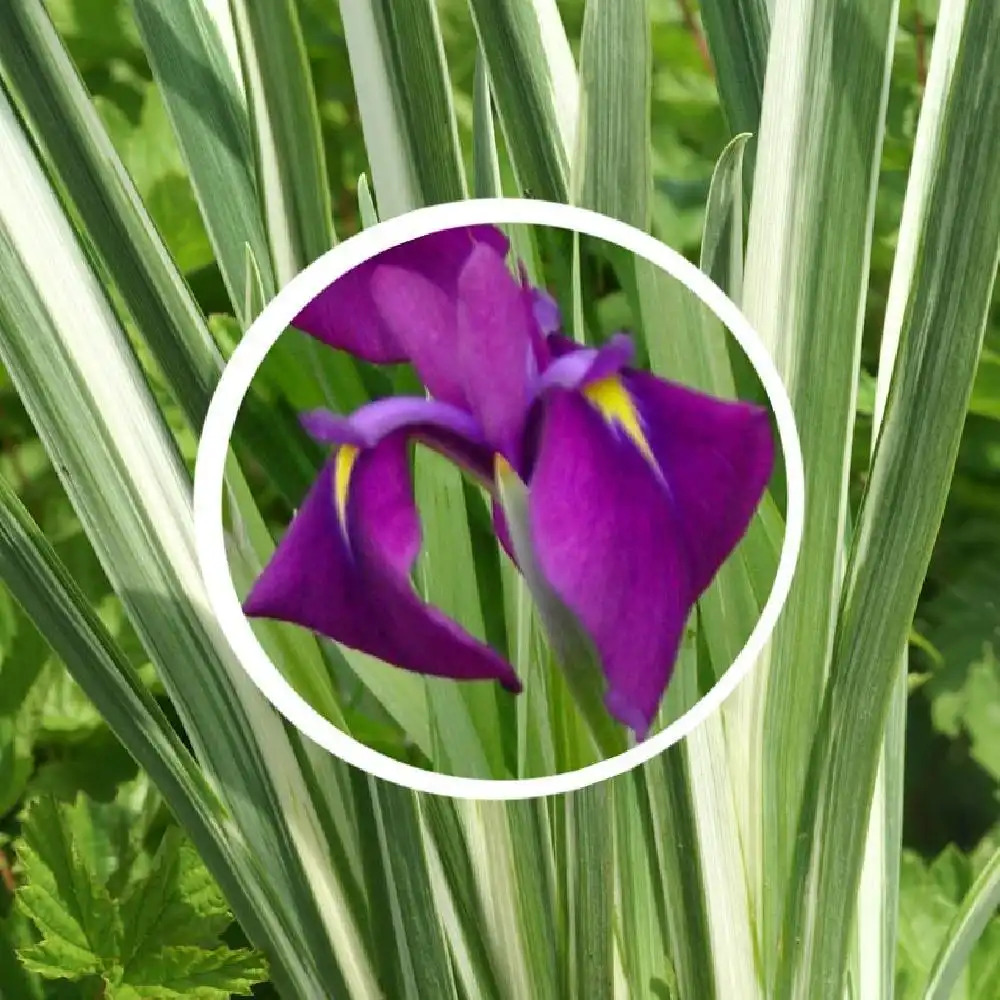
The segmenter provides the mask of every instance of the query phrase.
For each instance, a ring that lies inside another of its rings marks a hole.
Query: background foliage
[[[911,652],[898,984],[901,998],[921,982],[959,902],[986,857],[1000,842],[1000,481],[1000,303],[994,305],[946,515],[917,614]],[[70,823],[90,847],[89,858],[77,858],[112,925],[137,882],[152,892],[168,863],[187,856],[149,784],[4,589],[0,589],[0,907],[0,985],[18,998],[95,996],[100,986],[82,961],[78,986],[50,984],[21,969],[9,948],[32,939],[27,913],[44,929],[32,907],[12,907],[12,892],[23,872],[10,866],[12,857],[31,867],[31,823]],[[143,198],[220,339],[233,335],[229,303],[172,131],[125,0],[49,0],[47,5]],[[728,134],[693,0],[653,0],[653,220],[659,237],[696,259],[710,177]],[[10,482],[155,693],[157,684],[8,379],[0,370],[0,476]],[[933,37],[936,3],[912,0],[901,5],[878,198],[863,365],[873,374],[917,115]],[[299,0],[304,31],[318,97],[336,229],[342,239],[359,228],[358,179],[368,168],[342,30],[333,0]],[[471,168],[475,43],[464,0],[440,0],[439,5],[464,153]],[[206,997],[222,995],[261,975],[237,930],[209,908],[207,940],[190,943],[163,937],[162,948],[195,947],[214,955],[220,927],[243,967]],[[1000,974],[1000,923],[994,920],[969,969],[968,996]],[[874,394],[873,375],[862,373],[856,434],[867,437]],[[582,32],[584,0],[559,2],[574,50]],[[193,461],[196,443],[178,412],[172,418],[186,461]],[[856,503],[865,485],[860,465],[868,450],[861,440],[851,494]],[[49,812],[22,813],[23,802],[41,796]],[[611,296],[600,307],[612,324],[617,305]],[[273,497],[273,515],[281,514],[282,500]]]

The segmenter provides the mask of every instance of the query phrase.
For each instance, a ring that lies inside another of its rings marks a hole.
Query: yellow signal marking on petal
[[[494,479],[498,482],[514,474],[514,470],[505,457],[498,452],[494,454]]]
[[[612,375],[586,385],[583,389],[584,396],[594,404],[608,422],[618,424],[628,435],[647,459],[652,462],[654,458],[649,444],[642,430],[639,419],[639,415],[634,402],[619,378]]]
[[[334,472],[334,488],[336,509],[341,525],[346,528],[346,509],[349,484],[352,471],[361,449],[356,446],[349,444],[341,444],[336,453]]]

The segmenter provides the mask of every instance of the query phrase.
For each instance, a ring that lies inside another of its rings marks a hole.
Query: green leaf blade
[[[580,56],[581,120],[577,157],[573,171],[581,205],[645,230],[649,228],[652,181],[650,129],[651,48],[649,12],[646,0],[625,4],[607,0],[590,0],[586,7]]]
[[[434,0],[363,0],[340,6],[358,98],[370,169],[381,218],[390,218],[423,205],[458,200],[466,196],[454,109]]]
[[[569,167],[576,144],[578,79],[571,51],[555,0],[468,0],[479,41],[485,59],[503,135],[522,193],[552,201],[568,201],[570,188]]]
[[[882,357],[887,388],[885,413],[848,568],[821,725],[813,747],[786,924],[799,932],[814,919],[806,916],[817,899],[823,899],[823,925],[840,929],[821,944],[814,937],[785,967],[777,995],[791,997],[796,989],[831,998],[843,980],[850,915],[860,873],[866,823],[879,757],[882,730],[897,677],[899,652],[904,647],[945,503],[973,383],[1000,252],[1000,93],[986,82],[1000,74],[1000,10],[992,3],[973,1],[948,6],[939,23],[924,109],[918,128],[914,168],[906,200],[893,279]],[[913,469],[921,470],[922,489],[912,489]]]

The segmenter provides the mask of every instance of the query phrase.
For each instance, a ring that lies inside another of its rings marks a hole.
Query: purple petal
[[[581,349],[581,345],[572,339],[559,332],[549,333],[546,337],[546,343],[553,358],[557,358],[569,353],[577,351]]]
[[[480,245],[474,249],[460,275],[458,285],[458,356],[467,403],[479,421],[488,440],[516,466],[520,459],[521,440],[530,399],[529,382],[533,367],[532,336],[536,328],[529,301],[509,271],[503,258],[489,247]]]
[[[549,293],[542,289],[534,288],[532,292],[533,312],[540,331],[545,336],[557,333],[562,327],[560,310],[556,301]]]
[[[547,401],[537,461],[529,485],[529,515],[534,551],[545,578],[590,635],[600,655],[608,686],[605,702],[610,713],[642,737],[652,722],[672,671],[693,596],[681,526],[654,469],[628,436],[614,427],[581,394],[555,389]]]
[[[548,293],[532,286],[523,261],[518,261],[518,271],[522,293],[535,321],[531,326],[531,340],[533,368],[532,374],[536,376],[548,366],[551,357],[546,340],[548,332],[546,326],[555,322],[558,329],[559,319],[558,306]]]
[[[326,465],[244,604],[246,615],[292,622],[403,668],[420,673],[466,680],[495,679],[514,692],[521,688],[517,676],[505,660],[436,609],[424,603],[414,591],[408,575],[420,546],[420,529],[410,481],[405,435],[399,432],[357,455],[347,491],[346,532],[338,517],[334,491],[335,461]]]
[[[439,401],[413,397],[390,397],[371,402],[347,417],[324,410],[310,411],[300,416],[300,422],[309,434],[320,444],[349,444],[361,447],[373,447],[386,437],[398,431],[406,430],[409,437],[417,439],[451,458],[479,479],[492,482],[493,451],[485,440],[476,420],[466,411]]]
[[[371,287],[379,316],[414,367],[422,382],[436,399],[461,407],[466,405],[466,394],[463,386],[457,348],[457,333],[458,317],[455,296],[417,271],[392,265],[379,265],[372,274]]]
[[[626,334],[616,333],[603,345],[598,348],[581,347],[574,344],[572,348],[559,354],[540,376],[535,392],[540,394],[552,388],[574,389],[617,373],[632,362],[634,351],[632,341]]]
[[[629,372],[623,380],[637,407],[644,433],[675,502],[691,554],[693,587],[699,595],[708,585],[746,531],[770,479],[774,461],[774,442],[767,409],[742,402],[724,401],[660,379],[646,373]]]
[[[294,319],[292,325],[329,345],[374,363],[397,363],[409,360],[409,355],[376,310],[371,288],[371,277],[379,266],[390,265],[415,271],[453,297],[459,272],[472,249],[480,242],[505,255],[509,245],[502,231],[492,226],[474,226],[441,231],[394,247],[359,265],[338,279],[309,303]]]

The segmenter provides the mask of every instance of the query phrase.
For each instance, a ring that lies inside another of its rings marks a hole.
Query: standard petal
[[[743,402],[721,400],[641,372],[627,372],[622,381],[635,403],[645,438],[677,507],[691,553],[692,581],[697,595],[705,589],[745,533],[766,489],[774,465],[774,441],[767,409]]]
[[[533,343],[537,327],[530,299],[508,269],[503,257],[487,246],[481,245],[473,250],[458,279],[458,360],[467,403],[480,422],[486,436],[515,466],[519,464],[521,441],[530,400],[530,389],[535,367]]]
[[[564,350],[564,344],[559,345],[560,353],[540,375],[535,393],[543,393],[549,389],[558,387],[567,389],[580,388],[591,382],[616,374],[632,362],[634,351],[631,339],[625,333],[616,333],[610,337],[606,343],[597,348],[582,347],[571,342],[572,346]]]
[[[410,482],[405,433],[397,432],[373,448],[361,450],[351,462],[330,461],[320,475],[244,604],[246,614],[294,623],[396,665],[419,673],[465,680],[494,679],[516,692],[521,686],[511,666],[491,648],[469,635],[456,623],[418,598],[408,576],[420,544],[420,528]],[[350,482],[342,486],[334,480],[348,469]]]
[[[693,595],[681,524],[653,468],[631,439],[579,393],[557,389],[547,398],[537,460],[529,484],[529,517],[534,555],[547,582],[588,632],[600,656],[608,685],[605,701],[610,713],[643,737],[651,724],[670,676],[693,599]]]
[[[371,286],[372,275],[380,265],[389,265],[415,271],[453,297],[459,272],[474,246],[482,242],[504,255],[509,245],[503,233],[494,226],[474,226],[441,231],[394,247],[359,265],[333,283],[310,302],[295,318],[292,325],[329,345],[374,363],[398,363],[410,360],[404,347],[387,327],[375,306]]]
[[[458,313],[455,292],[447,290],[416,270],[391,264],[382,264],[374,270],[371,280],[371,290],[382,322],[413,366],[424,385],[436,399],[461,407],[466,405],[466,395],[462,381],[457,346]]]
[[[544,289],[532,289],[532,307],[537,324],[542,335],[547,336],[558,333],[562,328],[561,314],[556,300]],[[522,274],[522,285],[526,284],[525,278]]]
[[[551,359],[546,339],[549,333],[559,329],[561,321],[558,305],[546,291],[532,286],[527,270],[523,262],[518,260],[518,268],[521,290],[534,319],[532,326],[531,337],[533,368],[534,375],[546,368]]]

